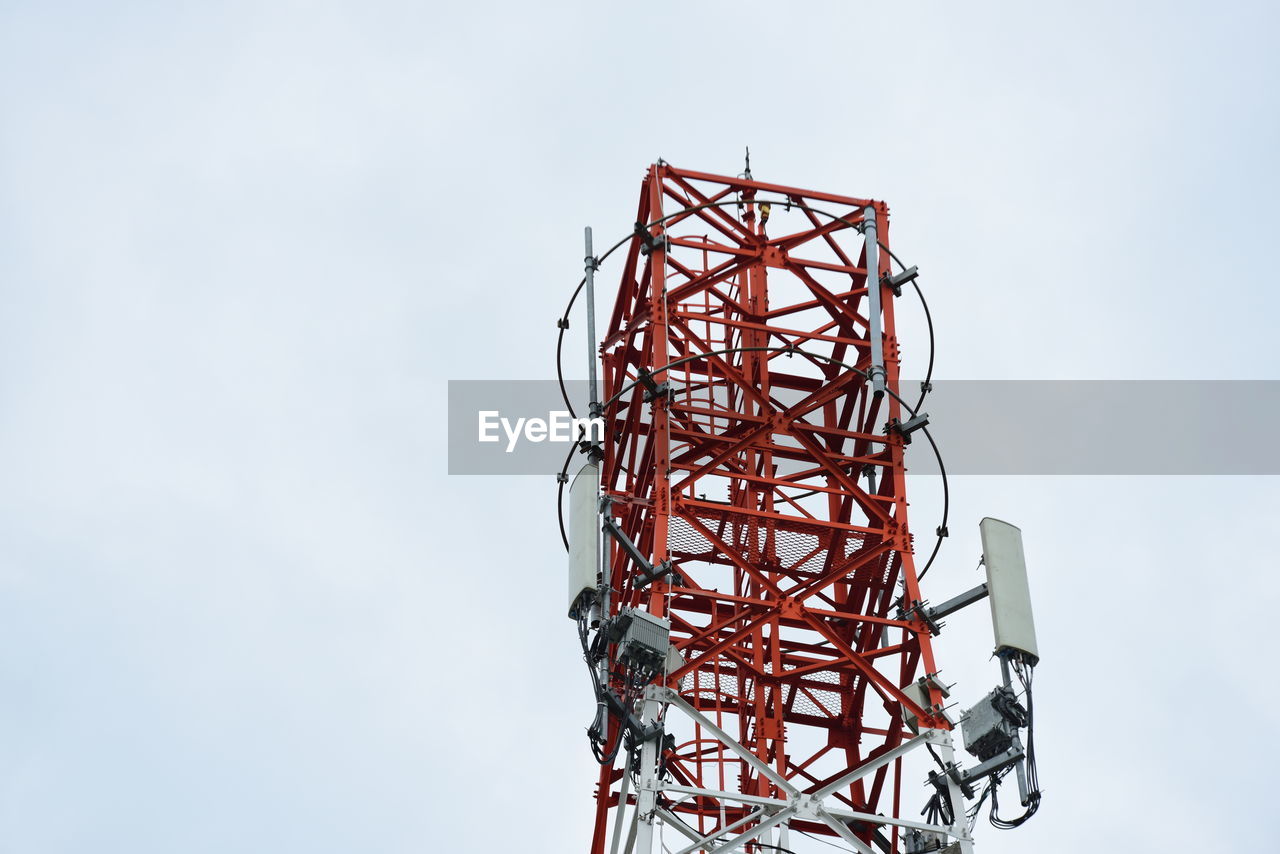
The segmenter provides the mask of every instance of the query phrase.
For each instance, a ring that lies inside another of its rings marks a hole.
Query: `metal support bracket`
[[[665,381],[653,386],[652,390],[646,389],[643,395],[645,402],[652,402],[660,398],[670,399],[673,395],[673,390],[671,384]]]
[[[861,474],[867,478],[869,486],[868,492],[873,494],[877,492],[876,477],[877,466],[868,462],[862,467]]]
[[[652,374],[642,368],[639,372],[637,379],[644,389],[643,398],[645,402],[651,402],[660,398],[670,399],[673,395],[673,389],[669,382],[656,383]]]
[[[1020,744],[1016,744],[1002,753],[970,769],[955,769],[951,772],[962,787],[967,788],[977,781],[999,772],[1021,760],[1026,753]]]
[[[881,277],[881,284],[891,289],[895,296],[901,297],[903,286],[914,281],[918,276],[918,268],[914,265],[893,276],[885,272]]]
[[[899,605],[899,619],[904,620],[917,619],[924,623],[931,635],[936,636],[941,633],[942,625],[933,618],[931,610],[926,607],[926,603],[914,599],[909,606]]]
[[[969,605],[980,601],[989,595],[987,583],[983,583],[946,601],[936,607],[926,609],[923,616],[931,625],[937,621]]]
[[[640,570],[641,578],[637,584],[638,589],[663,578],[669,575],[678,580],[679,576],[669,561],[665,560],[655,567],[644,555],[626,534],[608,512],[606,508],[602,523],[602,529],[613,537]]]
[[[670,241],[665,232],[658,236],[652,235],[643,224],[637,222],[635,226],[635,234],[642,240],[641,255],[647,255],[657,251],[670,252]]]
[[[929,417],[927,413],[921,413],[905,421],[893,418],[885,425],[885,433],[896,432],[902,436],[904,445],[911,444],[911,434],[929,425]]]

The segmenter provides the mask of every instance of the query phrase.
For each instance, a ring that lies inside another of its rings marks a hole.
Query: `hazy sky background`
[[[892,3],[0,3],[0,833],[0,850],[21,853],[585,851],[594,777],[583,734],[592,703],[563,603],[563,567],[549,478],[447,477],[443,444],[447,379],[551,378],[555,319],[581,269],[581,226],[611,239],[630,230],[642,170],[658,156],[684,167],[734,174],[749,143],[756,178],[888,200],[896,251],[920,267],[937,326],[941,378],[1279,379],[1273,258],[1280,140],[1276,5],[1264,2]],[[1280,605],[1273,538],[1278,478],[970,478],[953,481],[952,536],[929,591],[940,598],[974,584],[979,518],[1004,517],[1025,529],[1043,660],[1036,683],[1043,809],[1011,835],[979,824],[979,852],[1224,851],[1258,846],[1277,756],[1267,731],[1279,723],[1270,623]],[[978,699],[996,680],[985,616],[954,617],[937,650],[963,704]],[[1227,413],[1171,411],[1115,428],[1115,443],[1138,443],[1166,419],[1213,418],[1228,443],[1250,432]],[[936,525],[937,479],[912,483],[914,528]],[[901,332],[909,360],[924,353],[918,315]]]

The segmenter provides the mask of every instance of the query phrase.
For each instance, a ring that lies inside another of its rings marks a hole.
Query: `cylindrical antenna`
[[[868,206],[864,209],[863,230],[865,241],[866,273],[866,283],[868,298],[869,334],[871,365],[868,374],[872,382],[873,394],[878,398],[885,394],[886,382],[886,371],[884,365],[884,350],[882,336],[881,303],[881,287],[879,279],[879,247],[877,235],[876,213],[873,206]]]
[[[597,268],[597,263],[593,253],[592,229],[588,226],[584,229],[586,254],[584,262],[586,299],[589,394],[589,414],[594,418],[601,415],[598,391],[596,327],[594,289],[594,274]]]

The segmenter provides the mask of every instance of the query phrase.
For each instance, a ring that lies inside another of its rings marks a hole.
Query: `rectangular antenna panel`
[[[1038,659],[1038,654],[1021,532],[1019,528],[1003,521],[987,517],[981,521],[980,526],[984,563],[988,581],[989,596],[997,653],[1015,649],[1029,656],[1033,662]]]
[[[588,463],[575,476],[569,489],[569,549],[568,598],[569,617],[577,618],[577,607],[584,592],[596,590],[600,556],[601,529],[598,512],[599,466],[595,463]]]

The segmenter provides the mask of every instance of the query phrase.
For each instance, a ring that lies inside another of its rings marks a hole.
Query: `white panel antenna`
[[[981,520],[980,529],[997,655],[1009,651],[1017,651],[1028,657],[1033,664],[1039,660],[1021,531],[1017,526],[989,517]]]
[[[568,615],[576,620],[585,595],[595,596],[600,558],[601,529],[598,510],[599,498],[599,466],[595,462],[584,465],[574,478],[569,490],[569,546],[568,587]]]

